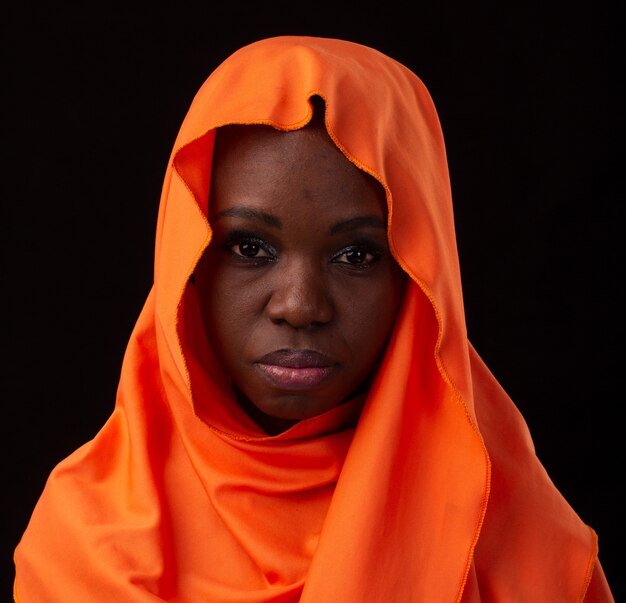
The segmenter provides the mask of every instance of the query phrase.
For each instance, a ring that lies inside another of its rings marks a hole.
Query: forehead
[[[374,178],[351,163],[335,145],[322,125],[316,125],[293,131],[283,132],[270,127],[253,125],[249,126],[227,126],[218,130],[214,146],[210,216],[236,205],[263,206],[263,210],[283,211],[297,207],[306,214],[334,212],[370,214],[386,217],[386,207],[384,189]]]

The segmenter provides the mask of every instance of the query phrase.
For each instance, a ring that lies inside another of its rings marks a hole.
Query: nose
[[[324,273],[323,268],[304,261],[294,262],[283,264],[276,272],[276,280],[271,294],[266,306],[266,312],[269,318],[276,324],[284,323],[299,329],[315,326],[320,326],[328,323],[333,319],[334,310]]]

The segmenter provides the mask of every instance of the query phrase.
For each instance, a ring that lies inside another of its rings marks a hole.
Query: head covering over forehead
[[[596,537],[557,491],[537,458],[523,418],[467,340],[450,187],[443,137],[433,101],[421,80],[403,65],[372,48],[339,39],[283,36],[254,42],[231,55],[208,78],[195,96],[178,134],[165,175],[157,225],[154,284],[132,334],[125,356],[114,412],[98,434],[54,469],[16,552],[16,593],[19,601],[214,601],[226,603],[365,601],[612,601],[597,558]],[[266,434],[240,409],[203,333],[195,291],[188,282],[211,237],[209,215],[212,150],[216,128],[230,124],[263,124],[286,131],[304,127],[312,117],[311,96],[324,98],[326,127],[335,144],[350,161],[379,181],[385,189],[388,207],[388,237],[393,256],[410,278],[395,329],[369,392],[273,437]]]

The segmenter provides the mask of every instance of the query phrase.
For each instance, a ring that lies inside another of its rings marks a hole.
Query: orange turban
[[[406,67],[372,48],[336,39],[284,36],[249,44],[225,60],[200,88],[181,127],[165,175],[157,227],[154,283],[126,349],[114,412],[96,436],[54,468],[16,552],[15,598],[20,603],[79,602],[338,602],[608,602],[613,600],[597,557],[597,539],[555,487],[537,458],[524,419],[467,340],[446,153],[436,111],[425,85]],[[385,186],[389,212],[388,236],[393,255],[410,278],[394,331],[369,392],[273,437],[264,433],[239,408],[203,334],[197,301],[188,280],[212,236],[207,217],[214,128],[227,124],[267,124],[283,130],[300,128],[311,119],[311,95],[326,99],[328,133],[347,158]]]

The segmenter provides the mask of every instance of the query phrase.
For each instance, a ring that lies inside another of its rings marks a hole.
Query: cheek
[[[343,299],[347,301],[341,305],[341,311],[344,336],[358,361],[373,363],[377,358],[384,347],[393,329],[404,289],[404,280],[403,273],[397,272],[389,272],[382,278],[373,282],[364,283],[363,287],[353,287],[343,292]]]
[[[206,272],[197,279],[198,294],[204,329],[215,352],[222,362],[227,362],[238,355],[244,343],[245,334],[249,328],[252,313],[251,302],[253,298],[249,291],[234,283],[228,272],[216,268],[210,272]]]
[[[253,312],[250,307],[250,303],[239,291],[219,289],[214,289],[212,294],[206,301],[204,305],[204,326],[210,341],[218,355],[227,359],[239,356],[245,343],[246,335],[250,330]]]

